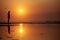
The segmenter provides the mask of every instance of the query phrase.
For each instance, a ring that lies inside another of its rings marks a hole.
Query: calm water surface
[[[8,31],[7,26],[0,26],[0,40],[59,40],[59,35],[60,37],[59,33],[60,35],[60,24],[22,24],[24,25],[16,26],[10,26],[11,30],[11,34],[8,34]],[[22,29],[22,34],[20,31],[21,27]]]

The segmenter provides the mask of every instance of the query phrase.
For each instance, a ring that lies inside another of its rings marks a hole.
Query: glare
[[[23,11],[23,9],[20,9],[19,12],[22,13]]]
[[[22,33],[22,29],[20,29],[20,33]]]
[[[22,30],[23,27],[22,28],[23,25],[24,24],[20,24],[20,33],[24,32],[23,31],[23,28]]]
[[[26,12],[26,8],[24,8],[20,7],[22,8],[17,8],[17,10],[18,16],[23,17],[25,14],[26,16],[27,10]]]
[[[23,24],[20,24],[21,27]]]

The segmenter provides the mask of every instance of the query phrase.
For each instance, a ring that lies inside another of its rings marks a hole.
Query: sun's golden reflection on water
[[[23,28],[23,24],[20,24],[19,28],[20,26],[19,30],[20,38],[21,39],[24,33],[23,31],[24,29]]]
[[[20,33],[23,33],[23,24],[20,24]]]

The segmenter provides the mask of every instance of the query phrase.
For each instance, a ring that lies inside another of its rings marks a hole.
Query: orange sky
[[[57,3],[57,0],[0,0],[0,20],[2,23],[3,21],[5,22],[5,21],[7,21],[7,13],[9,9],[11,11],[11,21],[17,21],[20,22],[20,21],[49,21],[49,20],[52,20],[53,21],[53,20],[60,20],[58,17],[58,13],[57,12],[58,12],[58,5],[57,5],[58,3]],[[20,8],[23,8],[24,10],[23,14],[20,14],[18,11]],[[24,14],[24,15],[23,14]],[[12,20],[13,19],[13,20]]]

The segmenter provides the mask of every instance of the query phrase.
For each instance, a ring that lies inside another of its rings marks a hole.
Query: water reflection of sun
[[[23,29],[22,28],[23,24],[20,24],[20,33],[23,33]]]

